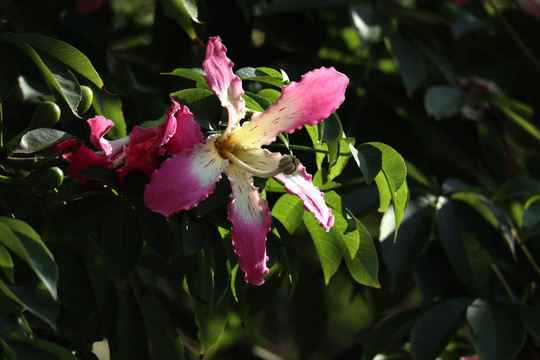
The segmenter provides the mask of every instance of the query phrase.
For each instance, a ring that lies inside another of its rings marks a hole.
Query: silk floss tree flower
[[[271,217],[267,202],[253,183],[253,176],[263,178],[274,177],[283,183],[286,191],[301,197],[305,209],[312,212],[322,227],[329,231],[335,220],[324,200],[323,195],[312,183],[311,177],[294,156],[269,151],[262,147],[274,142],[278,134],[286,131],[290,133],[306,125],[314,125],[326,118],[337,109],[344,99],[344,95],[349,79],[332,68],[322,68],[306,73],[298,83],[293,82],[283,87],[281,97],[264,111],[253,113],[250,120],[240,124],[246,113],[241,80],[232,72],[233,64],[226,55],[226,49],[219,37],[209,39],[202,68],[209,88],[214,91],[228,114],[228,124],[223,132],[203,138],[202,134],[191,138],[192,147],[181,150],[175,155],[164,161],[161,167],[154,172],[144,194],[144,200],[147,207],[168,217],[177,212],[193,208],[213,191],[223,172],[228,176],[232,190],[232,200],[228,205],[229,219],[233,226],[231,235],[239,266],[245,272],[245,281],[258,285],[264,283],[264,274],[268,272],[265,241],[271,225]]]

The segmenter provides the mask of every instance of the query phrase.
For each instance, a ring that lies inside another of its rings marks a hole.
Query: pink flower
[[[194,145],[190,150],[184,149],[165,161],[160,168],[154,172],[145,192],[144,200],[147,207],[166,216],[170,216],[178,211],[191,209],[208,196],[214,189],[223,172],[228,176],[232,189],[232,201],[228,204],[229,220],[233,223],[232,240],[240,268],[245,272],[245,281],[258,285],[264,282],[264,274],[268,272],[265,243],[271,224],[271,217],[267,203],[253,184],[253,176],[264,178],[275,177],[284,183],[286,192],[297,195],[304,201],[304,208],[313,213],[320,224],[328,231],[333,224],[334,218],[324,201],[323,194],[311,183],[311,177],[300,163],[292,156],[273,153],[261,147],[273,142],[279,133],[286,131],[291,133],[305,125],[315,125],[336,110],[343,101],[348,78],[332,68],[321,68],[305,74],[299,83],[292,83],[284,87],[280,98],[263,113],[255,112],[249,121],[240,124],[246,113],[241,80],[232,72],[233,64],[226,56],[226,49],[217,36],[209,40],[203,67],[208,85],[216,94],[228,112],[228,126],[222,133],[210,135],[204,140],[197,134],[175,134],[186,137],[186,142]]]
[[[88,13],[95,11],[99,8],[101,4],[104,0],[77,0],[77,10],[81,12]]]
[[[149,176],[159,165],[159,159],[165,152],[167,144],[177,150],[182,148],[183,144],[178,142],[173,136],[178,127],[185,127],[185,120],[193,121],[191,113],[186,109],[179,111],[179,104],[168,109],[164,123],[156,128],[148,128],[134,127],[129,136],[117,140],[109,141],[104,136],[115,124],[101,115],[87,120],[91,130],[90,142],[99,150],[95,151],[84,145],[74,149],[74,143],[65,142],[56,146],[54,150],[67,151],[73,150],[64,157],[71,162],[69,169],[69,174],[83,182],[88,180],[79,175],[80,171],[89,166],[105,166],[115,171],[121,181],[123,181],[128,172],[133,169],[139,169]]]

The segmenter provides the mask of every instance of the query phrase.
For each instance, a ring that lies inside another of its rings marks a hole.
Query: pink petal
[[[103,150],[108,157],[113,153],[113,148],[109,141],[104,138],[104,136],[114,125],[113,121],[109,120],[102,116],[98,116],[88,119],[87,121],[90,127],[91,131],[89,138],[91,143],[95,146]]]
[[[246,281],[255,285],[261,285],[264,281],[264,276],[268,271],[266,264],[267,260],[265,243],[267,234],[270,230],[271,218],[267,202],[262,197],[257,188],[253,186],[253,179],[249,174],[242,170],[231,164],[226,171],[230,181],[232,189],[233,199],[228,205],[229,219],[233,225],[233,229],[231,233],[233,245],[238,258],[239,267],[244,271]]]
[[[334,222],[334,217],[324,201],[324,195],[318,188],[314,186],[311,180],[312,176],[307,173],[305,167],[300,164],[296,172],[290,175],[280,174],[275,177],[283,182],[287,193],[298,195],[304,204],[304,208],[314,214],[320,225],[324,227],[326,231],[329,231]]]
[[[204,136],[201,131],[199,126],[194,119],[193,115],[187,107],[180,105],[173,100],[173,106],[169,108],[168,107],[166,124],[175,124],[175,128],[174,131],[169,130],[164,133],[168,134],[172,132],[169,139],[165,139],[162,145],[166,142],[165,149],[172,154],[177,154],[182,150],[194,147],[196,144],[204,142]],[[168,125],[169,129],[172,125]]]
[[[191,209],[202,200],[206,198],[215,188],[215,184],[220,178],[222,173],[229,163],[219,155],[214,146],[215,137],[210,137],[205,144],[198,144],[194,149],[183,151],[166,160],[158,170],[154,171],[150,182],[146,188],[144,196],[145,205],[153,211],[169,216],[181,210]]]
[[[314,125],[323,120],[335,111],[344,100],[344,93],[349,80],[346,76],[338,72],[333,68],[320,68],[304,75],[299,83],[294,82],[284,87],[280,98],[263,113],[257,113],[252,116],[252,120],[233,133],[230,140],[249,147],[258,147],[272,143],[279,133],[286,131],[290,133],[304,125]]]
[[[129,171],[133,169],[139,169],[149,176],[150,176],[157,167],[159,167],[159,157],[163,155],[165,151],[160,145],[161,141],[161,135],[158,129],[152,128],[145,129],[138,126],[135,126],[130,135],[131,138],[128,144],[124,149],[125,156],[115,161],[124,161],[123,166],[117,169],[116,172],[121,182],[122,182]],[[123,164],[115,164],[117,167]]]
[[[469,0],[455,0],[455,4],[459,7],[460,7],[466,4]]]
[[[77,179],[82,182],[88,181],[88,179],[79,176],[79,172],[84,168],[91,166],[105,166],[110,168],[111,163],[107,157],[103,155],[98,154],[91,149],[85,146],[86,145],[82,145],[72,152],[70,161],[72,161],[68,169],[69,175]]]
[[[235,127],[240,119],[244,118],[245,114],[245,102],[242,96],[244,93],[241,82],[238,76],[233,73],[232,69],[234,65],[230,59],[226,56],[226,48],[221,42],[220,37],[213,37],[209,39],[206,50],[206,58],[203,63],[202,68],[205,73],[206,81],[211,90],[215,92],[220,100],[223,107],[227,108],[229,115],[229,128],[231,129]]]

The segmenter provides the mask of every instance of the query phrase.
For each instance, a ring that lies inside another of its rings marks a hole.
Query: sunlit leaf
[[[272,209],[272,216],[278,219],[281,223],[285,227],[289,234],[293,234],[297,227],[301,224],[304,212],[302,200],[297,196],[292,195],[288,194],[284,194],[277,200]]]
[[[366,50],[372,45],[382,41],[385,37],[389,36],[393,29],[392,20],[385,12],[379,11],[367,6],[356,4],[349,4],[349,14],[355,29],[361,41],[361,49]]]
[[[281,88],[284,86],[281,73],[280,73],[273,69],[261,67],[257,68],[245,67],[240,69],[235,72],[238,77],[243,80],[259,81],[260,82],[265,83]]]
[[[2,269],[4,273],[12,284],[14,281],[14,264],[12,258],[6,248],[0,243],[0,266]]]
[[[524,240],[527,240],[540,235],[540,196],[536,196],[529,199],[525,205],[522,217],[522,236]]]
[[[197,35],[194,27],[192,22],[193,8],[194,5],[192,1],[184,0],[159,0],[163,6],[172,17],[177,21],[180,26],[192,40],[197,39]],[[186,3],[189,5],[186,7]]]
[[[101,115],[114,122],[114,126],[106,133],[107,138],[114,139],[118,139],[127,135],[127,125],[124,117],[122,99],[118,96],[114,96],[105,94],[101,93],[94,94],[92,105],[93,110],[95,111],[96,115]]]
[[[205,75],[202,69],[198,68],[190,68],[192,69],[184,68],[178,68],[170,72],[166,73],[162,73],[162,75],[167,75],[176,76],[192,80],[196,82],[198,88],[208,89],[208,85],[206,83],[205,79]]]
[[[171,94],[169,95],[181,104],[188,106],[190,110],[194,115],[195,119],[203,128],[210,129],[215,129],[221,115],[222,108],[219,100],[212,91],[204,89],[186,89]]]

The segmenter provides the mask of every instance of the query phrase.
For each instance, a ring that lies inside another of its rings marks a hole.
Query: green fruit
[[[87,110],[88,111],[92,104],[93,100],[93,94],[92,89],[88,87],[83,85],[81,87],[81,99],[78,106],[77,110],[79,114],[80,115],[84,114]]]
[[[64,176],[63,172],[60,168],[56,167],[52,167],[46,169],[38,170],[30,174],[26,178],[33,187],[37,189],[42,191],[51,190],[59,187],[63,182]]]
[[[37,106],[32,115],[30,123],[28,130],[31,130],[39,128],[50,128],[54,127],[59,120],[61,115],[61,111],[58,105],[53,102],[49,101],[43,101]]]

